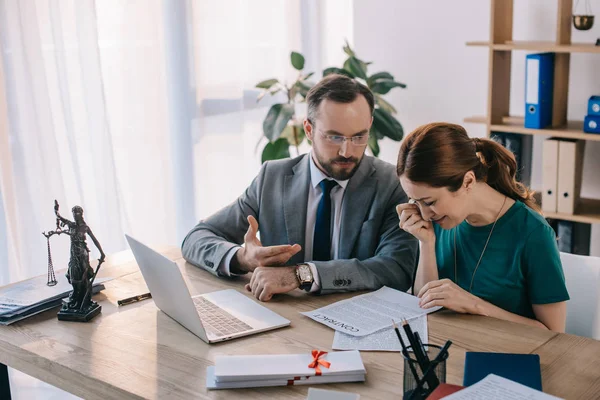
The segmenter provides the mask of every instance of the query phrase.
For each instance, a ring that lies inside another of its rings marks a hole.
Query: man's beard
[[[319,162],[323,168],[328,174],[331,177],[336,180],[343,181],[351,178],[359,167],[361,159],[354,157],[346,158],[342,157],[338,157],[327,162],[319,160]],[[335,162],[351,162],[355,165],[349,170],[335,170]],[[317,154],[318,160],[320,158]]]

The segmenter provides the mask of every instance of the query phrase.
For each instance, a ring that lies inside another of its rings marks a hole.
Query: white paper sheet
[[[314,388],[310,387],[308,393],[306,400],[360,400],[360,395],[358,394],[346,392],[327,390]]]
[[[446,400],[476,400],[480,399],[491,400],[556,400],[560,398],[541,392],[518,383],[496,375],[491,374],[482,380],[468,387],[443,398]]]
[[[389,327],[366,336],[353,336],[337,331],[335,332],[332,349],[339,350],[381,351],[402,351],[401,345],[393,328]],[[428,335],[427,316],[424,315],[408,321],[413,332],[418,332],[423,343],[428,343]],[[406,345],[410,345],[405,333],[400,324],[398,324],[399,330]]]
[[[354,336],[365,336],[391,326],[393,319],[398,322],[403,318],[409,320],[438,310],[442,307],[435,307],[428,309],[423,309],[418,305],[419,299],[415,296],[388,287],[384,287],[376,291],[348,299],[308,312],[302,312],[302,314],[335,330]]]

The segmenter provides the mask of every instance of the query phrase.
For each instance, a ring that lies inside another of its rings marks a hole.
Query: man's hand
[[[269,301],[274,294],[285,293],[289,292],[299,287],[299,283],[295,271],[296,267],[294,265],[290,267],[259,267],[254,270],[250,283],[245,286],[246,290],[251,291],[255,297],[261,301]]]
[[[248,216],[249,227],[244,237],[245,246],[238,250],[232,260],[232,267],[245,272],[251,272],[260,267],[276,266],[285,264],[289,259],[301,250],[301,246],[297,244],[291,245],[283,245],[263,247],[261,242],[256,237],[258,230],[258,223],[253,216]]]
[[[422,288],[418,294],[420,300],[419,305],[423,308],[427,309],[436,306],[441,306],[460,313],[478,314],[477,307],[478,302],[482,302],[480,298],[466,291],[449,279],[442,279],[429,282]]]

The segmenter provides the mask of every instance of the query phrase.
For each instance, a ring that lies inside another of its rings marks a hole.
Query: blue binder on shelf
[[[525,100],[526,106],[524,124],[525,128],[542,129],[552,124],[554,69],[554,53],[540,53],[526,55],[526,87]]]
[[[600,117],[600,95],[593,95],[595,96],[591,96],[588,102],[588,113],[586,113],[590,116],[596,116]]]
[[[463,386],[469,386],[482,380],[489,374],[494,374],[519,383],[537,390],[542,391],[542,385],[540,361],[539,355],[535,354],[513,354],[481,352],[467,352],[465,358]]]
[[[589,133],[593,133],[600,134],[600,115],[596,116],[597,115],[587,115],[584,120],[584,132]]]

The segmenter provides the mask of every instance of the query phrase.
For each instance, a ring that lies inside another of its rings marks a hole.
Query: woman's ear
[[[467,191],[467,192],[471,190],[474,186],[476,182],[476,177],[473,171],[469,171],[464,175],[463,180],[463,185],[462,185]]]

